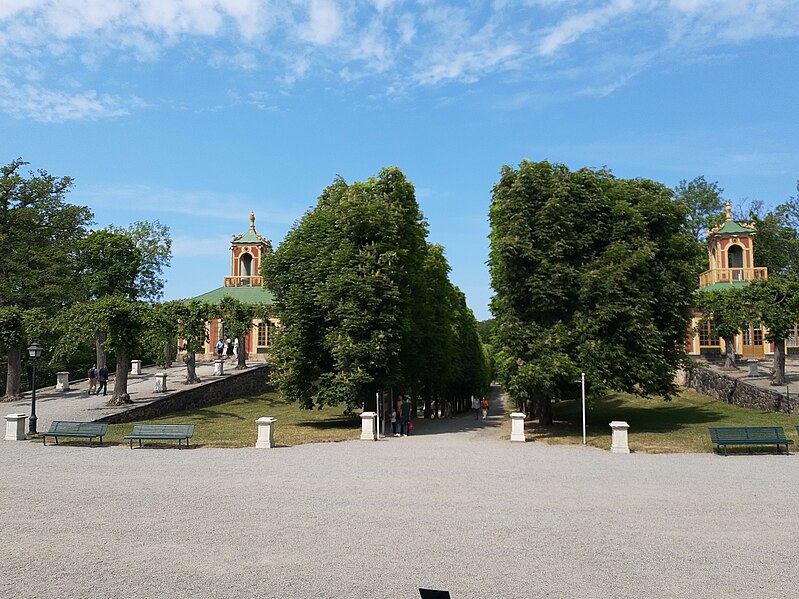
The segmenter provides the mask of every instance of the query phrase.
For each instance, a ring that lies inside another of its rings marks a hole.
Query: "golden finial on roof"
[[[251,211],[250,218],[250,229],[254,231],[255,215],[254,211]],[[728,214],[729,216],[729,211]]]
[[[725,206],[726,215],[726,219],[724,219],[728,221],[732,220],[731,213],[731,204],[729,200],[727,200]]]

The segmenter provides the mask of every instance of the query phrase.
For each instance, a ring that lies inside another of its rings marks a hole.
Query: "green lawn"
[[[617,394],[589,401],[587,420],[587,442],[594,447],[609,449],[611,440],[610,420],[623,420],[629,423],[629,446],[633,451],[654,453],[709,452],[713,450],[707,428],[717,426],[783,426],[788,436],[799,446],[795,426],[799,424],[799,416],[761,412],[724,404],[690,390],[684,390],[670,403],[658,398],[646,399],[624,394]],[[307,410],[281,399],[274,391],[260,395],[237,399],[212,407],[170,415],[148,421],[155,423],[192,423],[196,425],[191,444],[212,447],[253,447],[256,441],[257,433],[256,419],[264,416],[277,418],[275,442],[283,446],[359,439],[361,419],[343,417],[343,407]],[[527,422],[526,429],[528,440],[556,444],[578,444],[582,442],[580,405],[578,401],[565,401],[554,404],[555,426],[545,431],[537,431],[535,423]],[[132,430],[132,423],[110,425],[106,439],[108,443],[128,443],[122,438]],[[68,443],[85,443],[85,440],[64,440]],[[157,443],[145,441],[149,446]],[[164,442],[171,446],[177,442]]]
[[[343,407],[327,408],[320,410],[302,410],[298,405],[281,399],[277,393],[270,392],[261,395],[236,399],[216,406],[178,413],[154,419],[146,422],[166,424],[173,423],[195,424],[195,430],[190,444],[211,447],[254,447],[257,437],[256,419],[266,416],[276,418],[275,431],[275,443],[281,447],[308,443],[331,442],[358,439],[360,434],[360,419],[343,417]],[[128,443],[123,437],[132,430],[132,423],[110,425],[106,439],[110,443]],[[153,441],[143,441],[147,445],[153,445]],[[176,445],[177,441],[163,442]]]
[[[745,426],[783,426],[788,437],[799,445],[795,426],[799,424],[799,416],[757,411],[722,403],[689,389],[683,391],[670,403],[658,398],[645,399],[627,394],[616,394],[588,401],[587,426],[587,444],[609,450],[611,442],[610,422],[614,420],[626,421],[629,425],[628,442],[631,450],[652,453],[711,452],[716,447],[710,443],[708,427]],[[582,444],[580,401],[565,401],[554,404],[555,426],[547,431],[537,431],[534,423],[526,423],[527,439],[556,444]]]

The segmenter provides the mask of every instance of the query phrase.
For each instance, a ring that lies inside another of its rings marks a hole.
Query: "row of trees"
[[[385,168],[375,178],[350,184],[339,178],[323,191],[316,206],[295,225],[278,249],[264,261],[262,272],[266,286],[275,294],[275,313],[282,325],[272,347],[272,380],[284,396],[306,407],[345,404],[349,410],[363,406],[374,407],[376,392],[390,388],[424,400],[426,414],[430,413],[432,400],[446,399],[456,404],[487,390],[490,376],[487,357],[477,331],[476,321],[461,291],[448,280],[449,267],[441,247],[426,241],[427,228],[412,185],[398,168]]]
[[[189,302],[173,301],[162,303],[147,303],[114,295],[110,295],[88,302],[76,304],[60,313],[53,324],[58,337],[53,356],[54,361],[63,362],[73,355],[80,345],[95,335],[98,330],[103,332],[103,346],[116,355],[116,379],[110,404],[123,404],[131,401],[126,389],[130,359],[150,347],[163,348],[159,362],[164,368],[169,368],[176,352],[175,344],[178,339],[183,340],[187,370],[186,384],[200,382],[196,372],[196,353],[203,352],[209,335],[208,322],[217,318],[224,320],[226,333],[233,338],[239,338],[239,347],[237,368],[246,368],[245,338],[251,329],[254,317],[268,318],[270,306],[245,304],[227,295],[219,304],[208,304],[195,300]]]
[[[3,167],[0,182],[0,242],[5,250],[0,255],[0,353],[6,358],[5,401],[20,398],[23,348],[36,338],[52,349],[50,365],[55,368],[69,367],[76,354],[82,362],[80,369],[85,370],[88,359],[103,367],[108,351],[116,358],[116,384],[112,403],[128,401],[126,382],[130,357],[161,346],[161,364],[170,365],[178,337],[185,339],[189,357],[189,383],[197,379],[194,369],[194,352],[201,351],[207,338],[207,322],[213,318],[224,318],[228,335],[240,337],[240,365],[244,365],[244,339],[255,315],[268,315],[267,306],[246,306],[228,296],[218,306],[178,302],[157,303],[163,292],[163,270],[169,263],[172,248],[168,228],[157,222],[138,222],[126,228],[91,229],[93,215],[87,207],[75,206],[64,201],[73,183],[69,177],[56,178],[43,171],[22,173],[25,163],[19,160]],[[94,344],[94,350],[88,357],[85,349]]]

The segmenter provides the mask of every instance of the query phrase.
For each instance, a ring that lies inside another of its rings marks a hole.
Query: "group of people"
[[[411,403],[406,396],[399,395],[391,412],[390,417],[392,428],[392,433],[394,437],[404,437],[408,435],[412,429],[412,423],[410,418],[411,414]]]
[[[109,377],[109,369],[104,365],[98,369],[95,363],[87,372],[89,383],[88,393],[90,394],[99,395],[101,390],[102,390],[104,397],[107,393],[107,385]]]
[[[217,354],[220,359],[226,359],[229,357],[238,356],[238,347],[239,341],[236,337],[232,342],[230,338],[223,339],[221,337],[216,344],[216,350]]]
[[[482,412],[482,418],[483,420],[487,419],[489,404],[488,400],[484,396],[482,399],[475,396],[471,396],[471,407],[474,414],[475,420],[478,420]]]

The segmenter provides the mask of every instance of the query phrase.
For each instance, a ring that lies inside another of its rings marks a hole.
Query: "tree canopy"
[[[550,401],[561,394],[584,370],[593,389],[612,389],[647,395],[674,393],[673,374],[685,358],[684,343],[689,317],[691,293],[696,286],[694,252],[696,241],[687,225],[686,209],[664,185],[644,179],[620,180],[605,170],[582,169],[572,172],[564,165],[525,161],[516,169],[505,166],[494,189],[490,211],[491,245],[489,264],[495,295],[492,302],[498,375],[512,398],[533,398],[542,425],[551,422]]]
[[[387,388],[415,391],[433,375],[423,370],[437,363],[443,370],[451,367],[438,355],[423,365],[425,351],[435,352],[430,343],[450,343],[453,331],[447,330],[424,346],[425,328],[437,324],[435,305],[450,306],[452,287],[445,276],[449,268],[440,251],[429,247],[425,240],[427,229],[411,184],[398,168],[385,168],[375,178],[350,184],[339,178],[323,191],[316,206],[295,225],[279,248],[264,261],[263,274],[266,286],[275,294],[275,311],[282,324],[272,347],[273,379],[285,396],[307,407],[344,403],[351,409],[369,402],[377,390]],[[447,377],[438,371],[433,378],[442,381]],[[452,329],[455,321],[450,318],[442,321]]]

